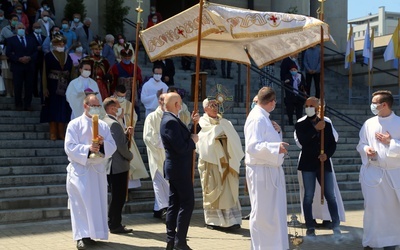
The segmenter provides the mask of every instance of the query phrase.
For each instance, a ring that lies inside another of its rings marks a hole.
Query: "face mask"
[[[315,108],[313,107],[306,107],[305,110],[306,115],[309,117],[313,117],[315,114]]]
[[[34,29],[34,31],[36,34],[40,34],[42,32],[41,28],[37,28],[39,29]]]
[[[74,20],[73,18],[74,22],[78,23],[80,20],[79,18],[74,18]]]
[[[162,76],[162,74],[154,74],[153,77],[155,81],[160,81]]]
[[[43,6],[44,11],[45,10],[49,10],[50,8],[47,6]]]
[[[296,76],[298,72],[299,71],[290,71],[290,72],[292,76]]]
[[[77,50],[75,51],[81,53],[83,51],[83,47],[79,46],[81,47],[78,47],[74,50]]]
[[[11,21],[11,26],[15,27],[18,23],[18,21],[13,21],[15,20]]]
[[[122,108],[118,108],[116,115],[117,117],[121,115],[122,113]]]
[[[251,107],[252,110],[256,105],[258,103],[252,102]]]
[[[370,107],[371,108],[371,112],[375,115],[378,115],[379,114],[379,110],[377,109],[378,105],[379,104],[376,104],[372,103]]]
[[[89,113],[91,116],[95,115],[99,115],[100,113],[100,107],[90,107],[89,112]]]
[[[25,34],[25,29],[18,29],[17,34],[20,36],[24,36]]]
[[[69,25],[68,27],[68,24],[62,24],[62,29],[64,30],[68,29]]]
[[[4,20],[4,16],[2,16],[1,18],[0,16],[0,21],[3,21]]]
[[[55,47],[55,50],[58,52],[64,52],[65,48],[63,47]]]
[[[18,14],[21,14],[22,12],[22,10],[16,10],[17,15]]]
[[[125,101],[125,97],[119,97],[118,95],[117,99],[119,103],[123,103]]]
[[[124,39],[119,39],[119,43],[122,44],[124,43]]]
[[[122,62],[127,65],[130,64],[131,61],[128,59],[123,59]]]
[[[44,16],[43,19],[46,23],[47,22],[49,18],[48,16]]]
[[[157,23],[157,19],[152,19],[152,21],[155,25]]]
[[[81,76],[85,78],[88,78],[90,76],[91,72],[92,71],[86,70],[82,70]]]

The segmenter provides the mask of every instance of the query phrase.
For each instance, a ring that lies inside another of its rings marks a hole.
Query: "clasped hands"
[[[21,57],[17,60],[20,62],[24,64],[26,64],[30,62],[31,58],[28,56],[24,56],[22,57]]]
[[[92,143],[89,149],[91,152],[98,153],[100,150],[101,145],[103,145],[104,139],[105,138],[100,135],[98,135],[96,140],[92,140]]]
[[[376,132],[375,134],[375,138],[380,142],[384,144],[390,144],[391,136],[388,132],[384,133],[382,133]]]

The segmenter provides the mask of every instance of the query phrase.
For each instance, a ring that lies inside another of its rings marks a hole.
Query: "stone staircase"
[[[13,99],[0,97],[0,171],[0,224],[45,220],[69,218],[69,212],[67,208],[67,196],[65,187],[66,169],[68,161],[63,148],[63,141],[49,141],[48,124],[39,124],[40,110],[39,98],[34,99],[34,112],[25,111],[19,112],[13,111]],[[333,159],[337,178],[345,204],[361,203],[363,199],[358,181],[358,173],[361,163],[359,156],[355,149],[358,142],[358,129],[350,126],[343,121],[329,115],[340,137],[337,149]],[[293,126],[286,126],[283,135],[285,141],[290,143],[289,150],[289,159],[285,160],[284,168],[286,175],[288,202],[290,206],[298,203],[298,189],[296,168],[299,151],[293,140]],[[151,212],[153,208],[154,196],[151,179],[142,180],[142,188],[129,190],[129,200],[124,208],[124,213]],[[354,105],[350,106],[340,103],[347,103],[346,99],[338,95],[334,95],[328,105],[346,114],[361,123],[371,116],[368,105]],[[244,103],[237,103],[223,116],[232,122],[242,139],[243,147],[244,141],[243,129],[246,115]],[[147,158],[146,149],[142,139],[144,116],[143,111],[135,129],[136,143],[147,166]],[[180,62],[176,58],[175,63],[177,70],[175,82],[177,87],[185,88],[190,94],[190,74],[179,69]],[[209,76],[206,86],[211,88],[216,83],[221,83],[234,93],[234,85],[238,83],[237,74],[234,80],[223,79],[218,76]],[[248,210],[250,205],[248,197],[245,191],[245,169],[243,161],[240,176],[240,200],[243,208]],[[202,209],[202,193],[197,171],[196,172],[195,185],[196,209]],[[146,65],[141,65],[144,76],[151,76],[151,62]],[[279,122],[280,107],[273,112],[272,118]],[[327,93],[334,93],[339,86],[328,86]],[[184,100],[191,110],[193,106],[188,95]],[[258,89],[258,83],[251,87],[252,97]],[[232,71],[237,73],[237,65],[233,64]],[[257,76],[252,76],[252,81],[257,82]],[[245,67],[241,67],[244,78]],[[244,79],[238,82],[244,85]],[[199,103],[200,111],[202,113],[201,103]],[[276,76],[280,72],[276,69]]]

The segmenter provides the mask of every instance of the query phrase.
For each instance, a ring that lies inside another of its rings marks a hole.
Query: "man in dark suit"
[[[111,200],[108,213],[108,225],[111,233],[116,234],[123,234],[130,233],[134,230],[125,228],[121,223],[122,219],[121,215],[123,206],[124,206],[127,192],[128,175],[130,167],[130,162],[133,158],[133,155],[130,151],[128,145],[128,138],[132,135],[133,128],[129,126],[125,132],[122,126],[116,118],[121,115],[122,110],[117,99],[108,97],[103,101],[103,106],[107,114],[103,120],[107,123],[110,128],[111,134],[116,144],[117,148],[109,162],[107,170],[109,171],[107,177],[109,185],[111,189]]]
[[[298,165],[298,170],[302,171],[302,175],[304,187],[303,210],[307,229],[306,236],[315,236],[315,224],[312,212],[312,205],[314,196],[316,180],[321,183],[321,162],[324,163],[324,181],[325,186],[324,193],[328,205],[328,209],[332,220],[332,227],[333,231],[336,236],[341,234],[339,227],[340,222],[339,217],[337,204],[334,189],[334,182],[331,163],[330,159],[336,150],[336,144],[331,123],[321,120],[317,115],[315,110],[318,105],[318,99],[314,97],[309,97],[305,103],[307,117],[298,121],[295,125],[295,132],[299,142],[302,146],[301,154]],[[323,130],[324,136],[324,153],[321,154],[321,134]]]
[[[33,95],[36,97],[40,96],[43,98],[41,79],[42,79],[43,65],[44,54],[42,48],[42,44],[46,38],[43,34],[42,36],[41,28],[40,24],[38,22],[34,22],[32,28],[33,26],[33,33],[30,33],[28,36],[32,37],[36,42],[38,54],[37,55],[37,59],[35,63],[34,81],[33,90]]]
[[[193,151],[196,147],[195,144],[198,140],[198,136],[191,133],[183,122],[178,117],[178,113],[182,106],[182,102],[181,97],[176,93],[172,92],[165,95],[164,103],[165,111],[161,120],[160,131],[162,141],[165,149],[166,157],[164,164],[164,174],[170,185],[169,206],[167,210],[166,220],[167,230],[167,250],[177,249],[178,250],[190,250],[186,240],[189,225],[194,206],[194,193],[192,179],[192,161]]]
[[[20,111],[24,109],[30,111],[32,110],[31,106],[33,85],[33,80],[35,68],[35,64],[37,57],[37,48],[36,41],[31,37],[25,36],[25,27],[22,23],[18,23],[16,27],[17,31],[17,36],[14,36],[7,39],[6,55],[10,59],[11,63],[11,70],[13,74],[13,79],[15,98],[15,104],[16,110]],[[24,103],[22,100],[22,91],[24,88]]]

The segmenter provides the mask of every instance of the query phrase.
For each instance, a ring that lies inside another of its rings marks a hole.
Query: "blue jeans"
[[[315,188],[316,180],[320,183],[320,178],[321,176],[319,171],[315,172],[302,171],[302,175],[305,192],[303,202],[303,208],[306,225],[307,229],[314,229],[315,227],[314,221],[312,213],[312,205],[314,197]],[[324,195],[327,202],[328,208],[332,221],[332,225],[334,229],[339,227],[340,222],[339,217],[335,194],[334,193],[334,189],[333,176],[332,172],[324,171]]]

